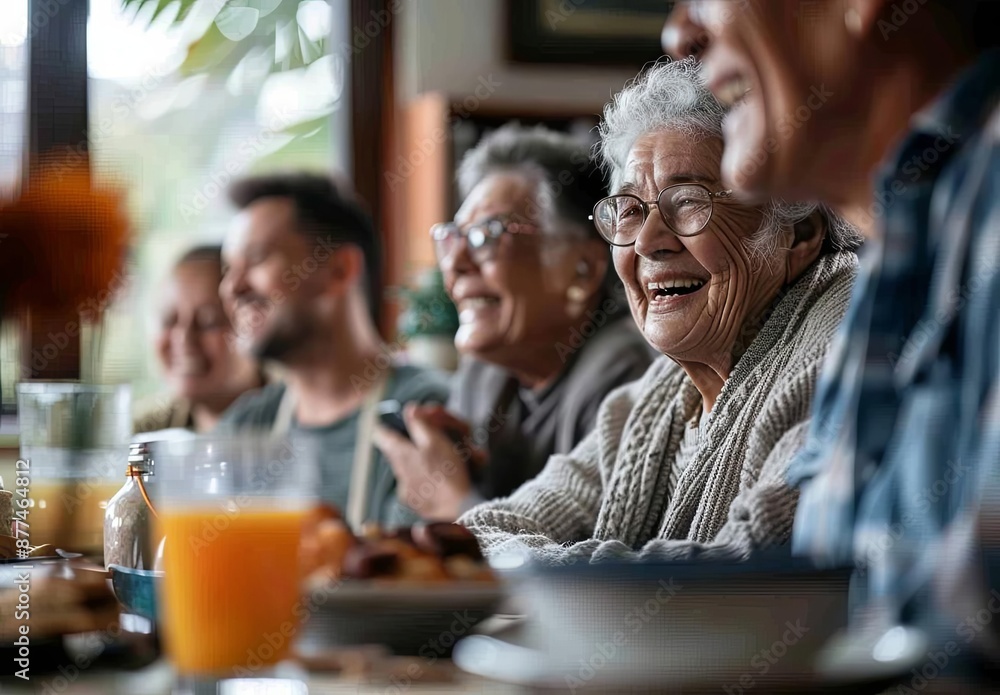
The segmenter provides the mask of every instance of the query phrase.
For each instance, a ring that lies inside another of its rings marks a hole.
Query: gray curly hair
[[[628,155],[635,141],[646,133],[663,130],[680,132],[697,142],[706,138],[721,138],[725,109],[704,85],[700,64],[691,57],[683,60],[657,62],[633,80],[606,106],[599,130],[601,139],[595,150],[603,166],[609,173],[612,191],[618,190],[623,182]],[[826,222],[828,245],[835,249],[852,250],[861,245],[862,237],[858,229],[827,207],[813,203],[791,203],[778,199],[773,199],[763,207],[764,216],[760,228],[744,242],[752,255],[762,260],[775,252],[780,232],[806,219],[818,210]]]

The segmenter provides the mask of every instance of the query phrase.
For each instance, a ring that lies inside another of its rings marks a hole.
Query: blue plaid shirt
[[[929,579],[939,559],[932,550],[960,515],[976,508],[985,477],[1000,467],[1000,171],[1000,51],[984,54],[947,93],[917,117],[898,151],[877,179],[875,214],[882,226],[881,235],[863,248],[861,268],[851,305],[818,387],[809,442],[790,469],[791,483],[802,488],[793,537],[793,549],[835,563],[856,563],[855,600],[882,599],[904,622],[921,620],[929,599]]]

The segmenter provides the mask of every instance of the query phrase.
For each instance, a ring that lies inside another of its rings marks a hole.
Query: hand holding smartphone
[[[412,439],[406,426],[402,411],[403,409],[402,404],[396,400],[386,400],[379,403],[377,409],[379,420],[381,424],[395,431],[408,439]]]

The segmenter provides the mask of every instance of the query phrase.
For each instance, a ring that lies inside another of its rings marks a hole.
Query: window
[[[105,319],[103,334],[98,340],[83,336],[84,376],[88,376],[87,362],[94,366],[93,378],[109,382],[130,382],[136,401],[160,389],[159,373],[151,347],[156,314],[156,289],[175,258],[192,245],[220,242],[232,216],[225,199],[225,189],[231,180],[260,171],[292,168],[328,171],[331,160],[331,113],[342,90],[337,84],[333,56],[318,54],[304,67],[279,70],[286,31],[249,36],[244,57],[235,65],[196,69],[184,64],[188,43],[214,21],[224,32],[233,30],[222,13],[213,15],[209,3],[200,3],[182,23],[175,23],[176,3],[149,26],[149,12],[144,9],[136,18],[121,9],[122,0],[90,0],[88,45],[91,162],[96,175],[112,178],[126,189],[137,238],[126,284]],[[291,9],[300,37],[319,38],[329,35],[330,8],[325,0],[283,0]],[[85,358],[91,348],[99,353],[90,360]]]
[[[87,25],[90,121],[88,135],[92,169],[96,176],[125,190],[135,230],[135,245],[114,303],[108,307],[101,334],[85,331],[81,337],[82,378],[110,382],[130,382],[138,399],[159,389],[159,376],[150,347],[157,286],[173,259],[189,246],[220,241],[231,217],[223,195],[230,180],[260,171],[292,168],[328,171],[334,156],[332,143],[349,141],[345,136],[331,137],[331,115],[345,89],[345,79],[328,47],[332,11],[328,0],[278,0],[267,5],[273,15],[250,26],[241,19],[247,15],[215,0],[197,0],[188,18],[175,22],[180,3],[173,3],[151,24],[153,2],[139,11],[122,9],[123,0],[91,0]],[[4,0],[0,20],[0,190],[9,191],[19,183],[26,146],[28,79],[28,0]],[[20,366],[18,325],[0,325],[0,412],[14,412]],[[195,38],[213,34],[227,46],[239,42],[238,60],[229,63],[189,48]]]
[[[4,0],[3,10],[0,14],[0,190],[5,197],[19,183],[25,146],[27,95],[27,54],[28,0]],[[15,409],[16,389],[15,385],[19,376],[20,344],[17,326],[8,321],[0,325],[0,414],[13,413]]]

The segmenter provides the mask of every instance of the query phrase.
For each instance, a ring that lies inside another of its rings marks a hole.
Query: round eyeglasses
[[[628,194],[613,195],[600,200],[595,206],[591,218],[601,236],[613,246],[630,246],[634,244],[642,227],[649,215],[651,206],[655,205],[667,227],[677,236],[688,237],[696,236],[704,230],[712,217],[715,199],[732,199],[732,189],[713,193],[701,184],[675,184],[661,190],[655,201],[644,201],[636,195]]]
[[[436,224],[429,231],[434,244],[437,257],[439,261],[452,253],[465,241],[472,259],[478,264],[493,259],[496,255],[501,240],[504,235],[535,235],[539,229],[534,225],[501,218],[493,218],[463,228],[454,222]]]

